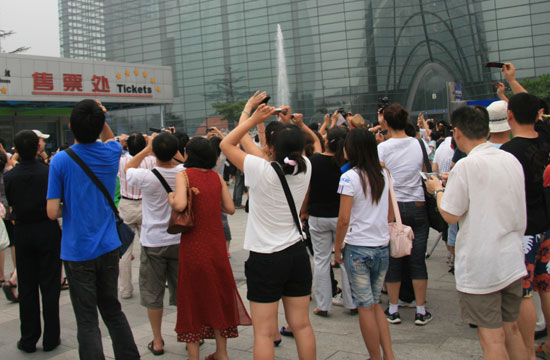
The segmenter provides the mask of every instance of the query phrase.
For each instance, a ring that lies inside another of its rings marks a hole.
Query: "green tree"
[[[520,82],[523,87],[530,93],[535,95],[540,98],[541,98],[550,104],[550,74],[544,74],[535,78],[521,80]]]
[[[10,30],[11,31],[0,30],[0,42],[4,39],[11,35],[15,34],[15,32]],[[12,51],[8,51],[8,53],[12,54],[19,53],[27,51],[31,47],[21,46]],[[2,52],[6,52],[1,48],[0,46],[0,51]]]
[[[228,126],[232,125],[236,126],[243,110],[246,104],[247,100],[240,101],[234,102],[216,103],[211,105],[217,112],[219,114],[223,116],[223,119],[228,121]]]

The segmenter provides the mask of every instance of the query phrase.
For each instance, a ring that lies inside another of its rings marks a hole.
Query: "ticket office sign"
[[[97,98],[106,102],[161,104],[173,102],[172,72],[170,67],[139,64],[68,59],[20,55],[0,54],[0,100],[75,102],[83,98]]]

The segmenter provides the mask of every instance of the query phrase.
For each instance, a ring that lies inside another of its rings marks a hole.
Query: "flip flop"
[[[282,340],[283,339],[278,339],[280,340],[274,341],[274,346],[277,347],[281,344]]]
[[[152,354],[156,356],[163,355],[164,353],[164,349],[159,350],[155,350],[154,347],[154,341],[151,341],[147,346],[149,350],[150,350]],[[163,344],[164,346],[164,342],[163,340]]]
[[[12,283],[8,280],[2,286],[2,288],[5,294],[6,298],[10,301],[15,302],[19,302],[18,297],[14,295],[12,289],[17,287],[18,286]]]
[[[213,353],[211,354],[206,356],[205,359],[206,360],[216,360],[214,356],[215,356],[215,353]]]
[[[535,352],[536,350],[536,357],[541,359],[550,360],[550,353],[548,353],[544,352],[543,348],[544,342],[543,342],[537,346]]]
[[[280,333],[281,335],[289,337],[294,337],[293,333],[291,331],[287,331],[285,326],[283,326],[282,328],[281,326]]]

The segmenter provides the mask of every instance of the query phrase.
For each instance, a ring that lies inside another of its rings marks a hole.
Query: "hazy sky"
[[[27,46],[31,48],[23,54],[60,57],[59,42],[58,0],[0,0],[0,30],[12,30],[17,33],[0,42],[0,46],[1,52],[9,52],[21,46]]]

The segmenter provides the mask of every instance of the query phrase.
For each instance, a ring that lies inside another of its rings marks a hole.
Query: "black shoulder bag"
[[[448,226],[447,224],[439,212],[437,205],[437,201],[435,197],[428,193],[424,181],[421,181],[424,193],[425,200],[425,204],[427,209],[430,227],[441,233],[442,232],[447,230]],[[422,139],[417,139],[419,143],[422,150],[423,156],[423,161],[427,172],[432,172],[432,168],[428,158],[427,152]]]
[[[117,230],[121,242],[120,253],[121,258],[133,241],[135,233],[128,225],[124,223],[122,218],[121,218],[113,200],[104,185],[84,162],[72,149],[68,148],[65,151],[82,169],[103,194],[108,201],[114,213]]]
[[[275,162],[271,162],[271,165],[274,169],[278,176],[280,180],[289,206],[294,220],[295,224],[299,231],[302,239],[302,241],[306,239],[301,227],[299,218],[296,209],[295,203],[290,190],[284,174],[280,165]]]

